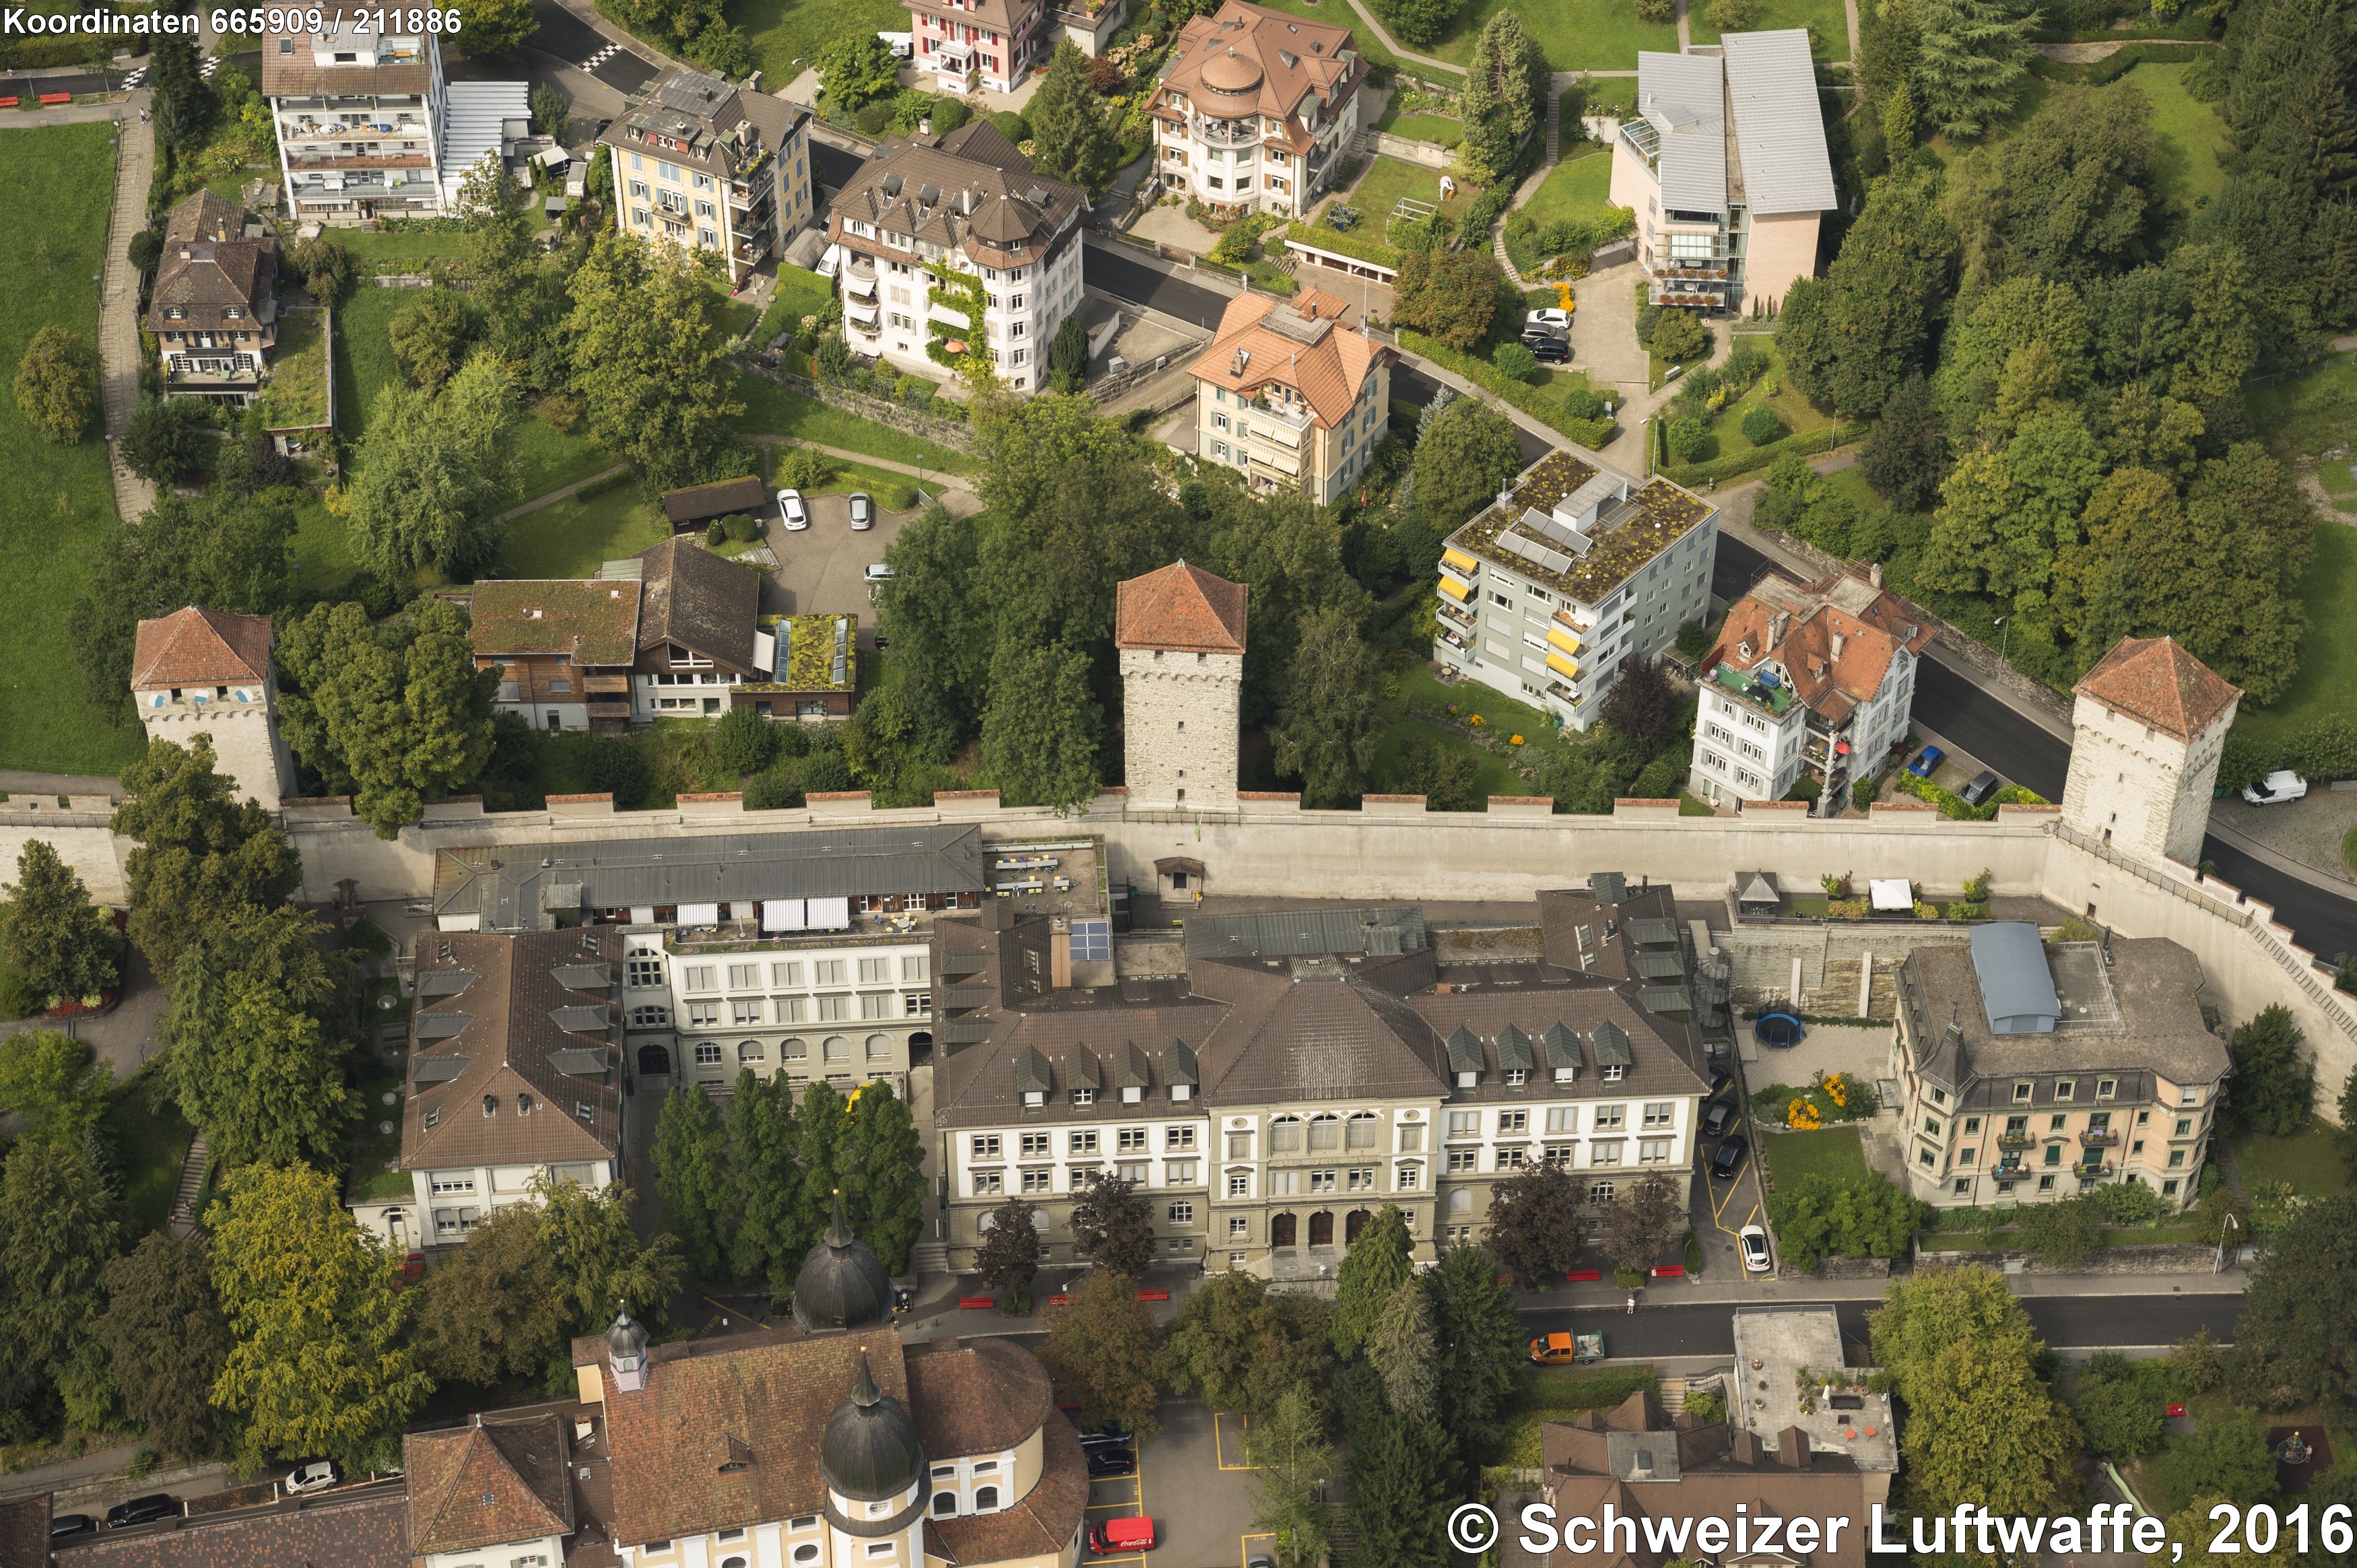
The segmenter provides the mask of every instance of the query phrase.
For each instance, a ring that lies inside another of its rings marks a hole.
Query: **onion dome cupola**
[[[858,1378],[849,1400],[833,1413],[821,1442],[820,1463],[825,1484],[837,1495],[859,1502],[884,1501],[905,1494],[927,1474],[926,1462],[913,1420],[900,1402],[880,1391],[873,1378],[867,1357],[861,1352]]]
[[[648,1336],[643,1328],[625,1311],[619,1315],[605,1337],[618,1391],[636,1391],[643,1386]]]
[[[823,1241],[808,1252],[794,1284],[791,1311],[798,1325],[806,1332],[855,1328],[888,1322],[894,1295],[889,1274],[873,1251],[852,1234],[845,1220],[840,1192],[834,1197],[833,1218]]]

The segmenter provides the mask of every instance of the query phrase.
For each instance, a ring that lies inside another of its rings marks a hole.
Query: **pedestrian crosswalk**
[[[124,91],[136,91],[144,86],[150,69],[147,65],[142,65],[132,70],[124,79],[123,87]],[[220,57],[208,57],[199,61],[200,79],[210,81],[222,64]]]
[[[626,52],[621,45],[608,42],[582,64],[582,69],[586,71],[594,72],[609,59],[619,54]]]

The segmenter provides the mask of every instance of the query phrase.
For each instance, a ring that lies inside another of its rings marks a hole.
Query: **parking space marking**
[[[1739,1198],[1747,1174],[1751,1177],[1755,1187],[1760,1187],[1758,1161],[1762,1157],[1757,1127],[1751,1129],[1751,1147],[1745,1153],[1744,1161],[1731,1177],[1722,1196],[1713,1177],[1706,1174],[1706,1189],[1711,1198],[1714,1227],[1737,1240],[1738,1271],[1747,1286],[1758,1287],[1769,1283],[1772,1276],[1755,1275],[1742,1262],[1740,1249],[1740,1230],[1745,1226],[1759,1222],[1761,1210],[1760,1199],[1754,1197],[1748,1212],[1731,1228],[1726,1221],[1727,1208]],[[1730,1134],[1742,1131],[1751,1119],[1746,1112],[1728,1130]]]
[[[1252,1555],[1249,1545],[1250,1541],[1257,1539],[1272,1541],[1272,1550],[1266,1554],[1274,1558],[1273,1543],[1275,1539],[1275,1532],[1246,1532],[1240,1539],[1241,1552],[1238,1568],[1249,1563]]]
[[[1215,1458],[1218,1469],[1235,1471],[1255,1470],[1260,1467],[1248,1462],[1230,1463],[1226,1454],[1224,1430],[1222,1424],[1225,1412],[1213,1412]],[[1239,1460],[1248,1460],[1248,1450],[1241,1435],[1238,1441]],[[1240,1430],[1248,1431],[1248,1417],[1238,1414]]]
[[[1135,1495],[1130,1499],[1102,1503],[1092,1502],[1087,1505],[1087,1511],[1130,1509],[1143,1512],[1142,1484],[1139,1477],[1134,1476],[1130,1477],[1112,1477],[1091,1483],[1092,1495],[1099,1485],[1112,1486],[1126,1481],[1135,1488]]]

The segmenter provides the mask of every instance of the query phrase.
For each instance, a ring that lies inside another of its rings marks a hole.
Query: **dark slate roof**
[[[1633,1065],[1631,1038],[1619,1025],[1608,1019],[1597,1026],[1591,1037],[1598,1067]]]
[[[752,674],[761,575],[757,571],[712,553],[689,537],[672,538],[640,553],[643,597],[639,624],[639,648],[643,652],[671,642],[708,659],[724,670]]]
[[[820,1467],[832,1491],[859,1502],[880,1501],[902,1494],[926,1474],[925,1455],[913,1420],[904,1404],[877,1389],[864,1354],[850,1398],[832,1414],[820,1444]]]
[[[1530,1070],[1535,1067],[1535,1059],[1530,1036],[1520,1028],[1510,1023],[1499,1031],[1494,1042],[1501,1069]]]
[[[759,513],[770,500],[770,493],[759,478],[741,478],[686,487],[663,492],[662,499],[667,520],[675,527],[683,527],[732,514]]]
[[[888,1272],[867,1244],[855,1237],[845,1222],[842,1197],[838,1192],[834,1198],[833,1219],[821,1242],[807,1252],[794,1285],[791,1305],[795,1321],[806,1331],[854,1329],[888,1323],[892,1307],[892,1287]]]
[[[846,223],[854,220],[953,252],[964,248],[974,264],[1020,265],[1042,262],[1090,206],[1085,189],[1036,174],[1003,138],[975,133],[949,134],[937,145],[888,135],[833,199],[828,238],[876,254],[889,253],[881,238],[851,235]]]
[[[1970,933],[1970,952],[1986,1018],[1992,1035],[2050,1034],[2061,1017],[2061,1004],[2037,928],[2026,922],[1997,922],[1975,927]]]
[[[268,323],[276,264],[276,242],[237,239],[224,242],[199,239],[166,249],[154,286],[145,328],[152,332],[205,330],[259,331]],[[177,318],[167,316],[167,308],[178,308],[185,314]],[[234,320],[225,313],[233,306],[243,314]]]
[[[1188,958],[1279,958],[1291,956],[1355,954],[1379,956],[1424,950],[1428,945],[1422,909],[1414,906],[1394,906],[1352,909],[1322,909],[1219,916],[1193,916],[1185,928]]]

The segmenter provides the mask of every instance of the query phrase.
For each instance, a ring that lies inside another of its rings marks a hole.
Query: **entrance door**
[[[1271,1244],[1273,1248],[1288,1249],[1297,1246],[1297,1216],[1289,1211],[1274,1217],[1271,1226]]]
[[[1361,1209],[1352,1211],[1347,1216],[1345,1225],[1345,1246],[1355,1244],[1372,1217],[1368,1210]]]
[[[1334,1218],[1330,1211],[1319,1211],[1309,1216],[1308,1233],[1308,1245],[1312,1247],[1332,1246],[1333,1240]]]
[[[640,1046],[638,1055],[638,1069],[641,1077],[668,1076],[672,1069],[667,1047],[657,1043]]]

